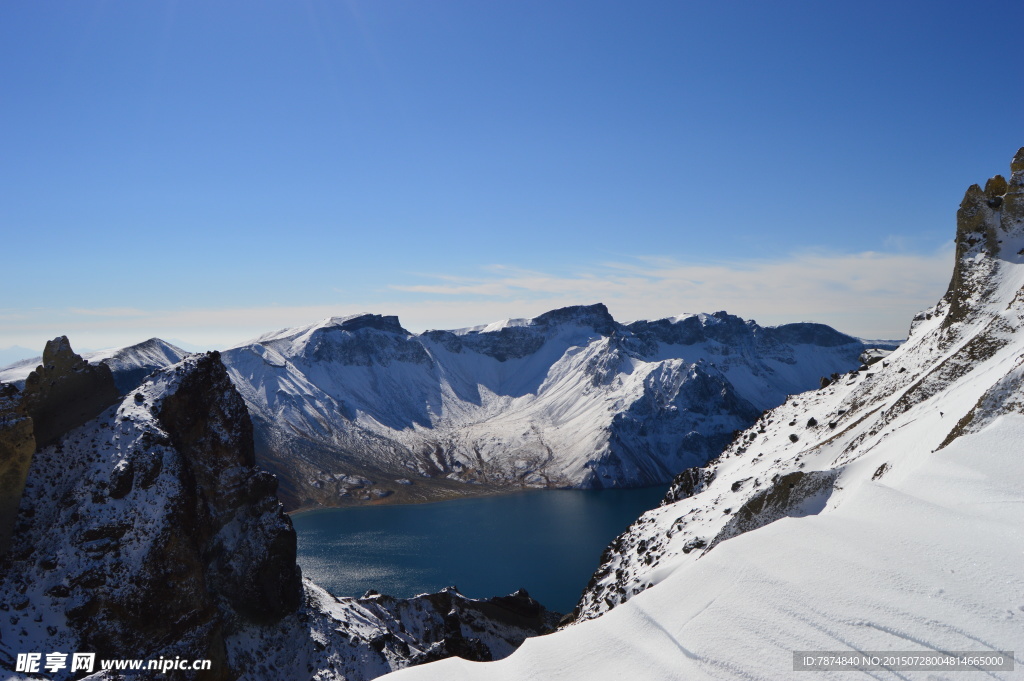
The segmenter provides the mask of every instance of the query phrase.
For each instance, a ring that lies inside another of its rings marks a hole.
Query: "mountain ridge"
[[[601,303],[556,309],[535,317],[447,331],[408,332],[395,317],[364,315],[326,319],[309,325],[278,331],[223,351],[224,361],[254,416],[262,459],[283,478],[282,489],[290,508],[380,500],[423,501],[448,495],[530,487],[571,487],[594,488],[655,484],[668,481],[685,462],[702,462],[763,410],[788,394],[817,385],[820,377],[858,365],[865,344],[823,325],[801,323],[764,328],[723,312],[620,324]],[[370,484],[348,484],[353,476]]]
[[[602,303],[554,309],[530,319],[511,319],[462,329],[409,332],[395,316],[365,313],[323,319],[309,324],[273,331],[223,351],[223,359],[254,420],[258,459],[281,478],[280,493],[289,509],[364,503],[415,502],[536,487],[604,488],[667,483],[680,468],[704,462],[764,409],[779,403],[786,395],[818,385],[820,378],[858,365],[866,348],[893,345],[864,342],[823,325],[805,322],[766,327],[721,311],[618,323]],[[85,355],[92,363],[110,366],[121,394],[138,386],[149,372],[182,359],[187,353],[157,338],[125,348]],[[37,361],[27,360],[0,371],[0,379],[20,385]]]

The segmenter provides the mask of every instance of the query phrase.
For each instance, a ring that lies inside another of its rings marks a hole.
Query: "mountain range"
[[[369,314],[327,319],[306,326],[274,332],[220,353],[253,418],[258,461],[281,478],[280,496],[288,509],[385,501],[421,501],[529,487],[602,489],[667,483],[679,470],[706,462],[761,413],[791,395],[818,386],[822,377],[861,366],[865,350],[897,347],[895,341],[869,344],[820,324],[798,323],[766,328],[723,312],[620,324],[602,304],[557,309],[532,319],[513,319],[479,327],[412,334],[394,317]],[[85,357],[110,367],[122,393],[138,384],[151,370],[177,362],[187,353],[156,338],[138,345]],[[29,359],[0,372],[0,380],[19,382],[38,362]]]

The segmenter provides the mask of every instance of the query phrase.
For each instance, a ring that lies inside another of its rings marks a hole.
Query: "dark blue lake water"
[[[570,612],[599,562],[599,557],[608,543],[646,510],[658,505],[666,487],[631,490],[582,491],[570,490],[533,491],[503,496],[455,500],[430,504],[327,509],[298,514],[292,517],[298,536],[298,561],[305,575],[338,596],[361,596],[368,588],[402,598],[455,585],[466,597],[481,598],[504,595],[523,587],[550,610]]]

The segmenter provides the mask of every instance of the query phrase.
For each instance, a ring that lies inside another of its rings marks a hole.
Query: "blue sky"
[[[949,280],[956,207],[967,186],[1003,171],[1024,139],[1024,92],[1016,64],[1024,7],[1018,2],[774,2],[432,1],[413,0],[279,1],[44,0],[0,3],[0,228],[2,235],[0,345],[37,346],[64,332],[84,348],[126,344],[155,335],[219,347],[280,327],[363,311],[398,314],[409,329],[447,328],[535,314],[560,305],[604,301],[621,320],[725,309],[766,324],[813,319],[865,337],[902,337],[914,312],[935,302]]]

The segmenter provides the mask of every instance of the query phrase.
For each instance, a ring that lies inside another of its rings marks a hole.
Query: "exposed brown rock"
[[[32,417],[36,446],[40,448],[51,444],[68,431],[85,423],[116,402],[119,396],[110,369],[105,365],[91,365],[73,351],[66,336],[62,336],[46,343],[43,353],[42,362],[26,379],[24,390],[24,403],[27,413]]]
[[[1015,156],[1011,164],[1012,173],[1009,181],[1007,190],[1003,198],[1003,227],[1009,229],[1013,229],[1024,226],[1024,147],[1022,147]]]
[[[983,251],[992,256],[999,256],[1001,239],[1005,234],[1017,232],[1024,227],[1024,147],[1017,152],[1011,165],[1012,174],[1009,181],[999,174],[988,180],[983,191],[977,183],[968,188],[957,212],[956,253],[953,274],[944,298],[951,307],[943,322],[943,326],[948,326],[962,319],[969,306],[969,301],[985,293],[979,289],[978,273],[972,274],[971,254]]]
[[[1017,152],[1011,163],[1011,172],[1015,174],[1024,172],[1024,147],[1022,147]]]
[[[194,481],[195,499],[193,537],[209,542],[228,523],[237,522],[239,531],[231,533],[237,541],[215,554],[207,570],[210,585],[238,611],[253,619],[272,622],[296,608],[301,600],[301,576],[296,564],[296,537],[290,521],[282,512],[276,496],[277,478],[255,466],[252,426],[245,404],[231,383],[216,351],[196,359],[196,369],[185,376],[176,392],[163,401],[158,417],[186,465],[186,474]]]
[[[988,180],[986,183],[984,192],[986,197],[993,199],[1001,197],[1005,194],[1008,188],[1007,180],[1001,175],[997,175]]]

